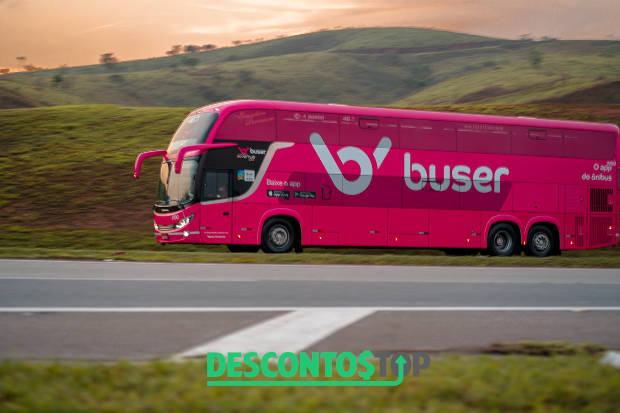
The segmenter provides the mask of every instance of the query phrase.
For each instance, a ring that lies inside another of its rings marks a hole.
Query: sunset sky
[[[175,0],[0,0],[0,67],[19,68],[18,56],[27,56],[26,64],[46,67],[69,66],[97,63],[100,53],[113,52],[120,60],[127,60],[161,56],[174,44],[215,44],[226,47],[234,40],[265,39],[319,30],[323,28],[389,26],[429,27],[512,39],[527,33],[535,37],[550,36],[565,39],[620,39],[620,0],[612,0],[331,0],[300,1],[296,0]]]

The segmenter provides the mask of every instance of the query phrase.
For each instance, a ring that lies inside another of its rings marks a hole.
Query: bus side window
[[[230,198],[230,174],[226,171],[219,171],[207,170],[202,182],[201,195],[201,201]]]

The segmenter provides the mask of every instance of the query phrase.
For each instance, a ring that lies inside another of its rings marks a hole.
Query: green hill
[[[514,41],[425,29],[405,28],[368,28],[325,31],[205,52],[104,65],[96,65],[0,76],[0,108],[97,103],[107,103],[131,106],[173,106],[194,107],[221,100],[243,98],[276,99],[373,105],[397,104],[520,103],[558,99],[566,95],[577,96],[582,89],[595,90],[599,86],[620,79],[620,41]],[[619,98],[607,96],[603,101],[617,103]],[[589,92],[589,101],[597,102],[597,96]]]
[[[0,144],[3,149],[2,161],[3,172],[0,176],[0,228],[3,234],[0,247],[25,247],[122,248],[157,249],[152,234],[152,206],[158,178],[158,160],[146,160],[139,180],[132,179],[133,163],[138,152],[166,147],[171,135],[191,108],[137,108],[106,105],[83,105],[0,110]],[[573,119],[620,123],[620,105],[573,105],[539,104],[535,105],[491,105],[432,107],[416,107],[422,109]],[[182,249],[201,250],[201,246],[178,247]]]

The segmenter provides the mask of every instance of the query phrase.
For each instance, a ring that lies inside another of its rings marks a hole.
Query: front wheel
[[[518,246],[517,234],[512,226],[508,224],[498,224],[490,231],[487,243],[488,249],[491,255],[504,256],[509,256],[514,254]]]
[[[551,254],[555,248],[555,240],[552,232],[548,227],[540,225],[535,225],[530,230],[528,236],[528,252],[532,255],[539,257],[545,257]]]
[[[294,245],[295,239],[295,232],[290,222],[284,219],[276,218],[267,222],[263,228],[262,235],[262,243],[261,243],[263,251],[267,253],[285,253],[291,251]]]

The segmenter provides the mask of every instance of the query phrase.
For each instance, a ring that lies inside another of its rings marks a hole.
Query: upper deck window
[[[454,125],[448,122],[411,119],[402,119],[400,122],[400,147],[406,149],[432,150],[447,151],[456,151],[456,133]]]
[[[457,129],[457,150],[461,152],[506,154],[510,154],[511,150],[511,133],[509,128],[503,125],[476,123],[465,123],[459,125]]]
[[[512,154],[519,155],[539,156],[560,157],[564,156],[564,140],[562,131],[555,129],[531,128],[518,126],[513,128],[513,133],[512,137],[511,150]]]
[[[616,136],[612,133],[608,132],[566,130],[564,136],[564,152],[565,156],[569,157],[591,159],[613,159],[615,155]]]
[[[242,110],[233,112],[227,115],[222,124],[218,129],[216,135],[216,139],[241,140],[264,141],[273,141],[275,138],[275,110],[250,109],[252,110]]]
[[[318,133],[326,144],[331,145],[338,143],[338,115],[325,113],[308,112],[298,111],[278,111],[277,116],[277,140],[282,141],[301,143],[309,143],[309,138],[312,133]]]
[[[175,133],[167,149],[168,154],[174,154],[182,147],[190,145],[200,144],[204,143],[209,132],[218,117],[218,113],[208,112],[191,115],[184,120]]]
[[[340,145],[350,145],[374,148],[381,139],[385,137],[389,138],[393,145],[397,144],[399,135],[398,124],[398,120],[393,118],[374,117],[351,115],[340,115],[339,141]]]

